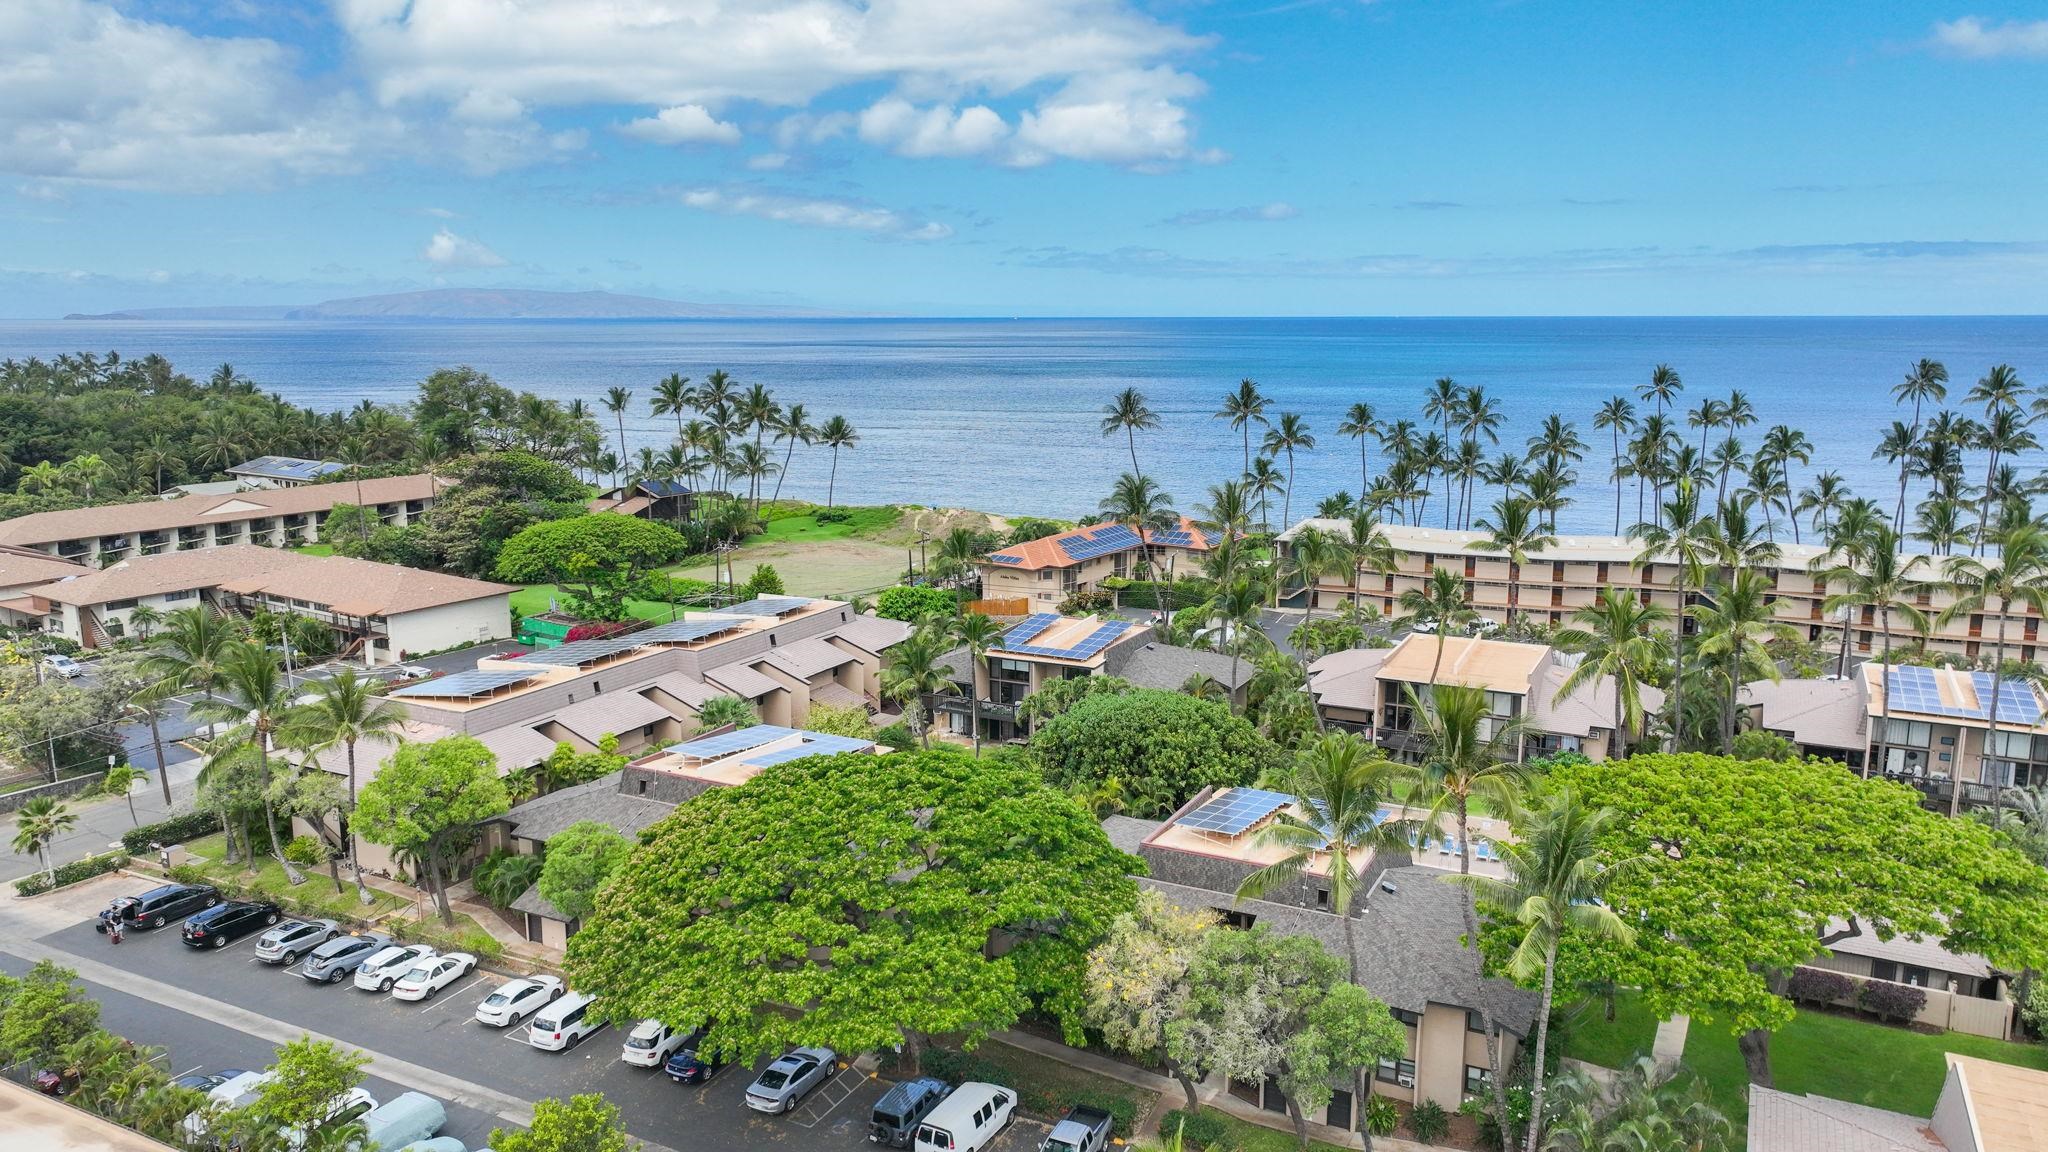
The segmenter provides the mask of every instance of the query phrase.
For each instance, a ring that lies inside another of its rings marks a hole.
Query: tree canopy
[[[401,743],[381,769],[360,791],[354,825],[360,837],[375,843],[416,853],[424,863],[444,919],[453,922],[441,877],[441,865],[448,852],[480,822],[507,811],[510,797],[497,773],[495,755],[474,737],[453,736],[430,742]]]
[[[487,1146],[495,1152],[630,1152],[643,1146],[625,1135],[617,1106],[609,1103],[601,1093],[577,1094],[568,1100],[544,1099],[535,1102],[533,1124],[526,1130],[494,1129]]]
[[[643,591],[647,579],[658,567],[681,558],[687,547],[684,537],[668,525],[614,512],[603,512],[532,524],[507,541],[497,556],[498,577],[518,583],[555,583],[563,589],[572,611],[589,619],[622,620],[628,616],[627,600]]]
[[[1746,761],[1701,754],[1656,754],[1615,761],[1556,764],[1550,780],[1618,813],[1597,841],[1607,860],[1641,857],[1648,861],[1617,879],[1610,891],[1612,908],[1637,930],[1632,948],[1567,935],[1560,965],[1641,988],[1650,1008],[1662,1017],[1678,1012],[1740,1034],[1781,1028],[1794,1015],[1791,1004],[1771,991],[1770,976],[1815,958],[1834,933],[1942,936],[1953,951],[1982,954],[2004,968],[2048,967],[2048,873],[1975,822],[1949,819],[1923,810],[1913,789],[1880,780],[1864,780],[1832,761]],[[1754,1074],[1768,1075],[1760,1036],[1744,1038]],[[1489,954],[1508,942],[1488,931]]]
[[[701,794],[644,834],[643,843],[569,943],[567,969],[576,988],[598,995],[605,1014],[618,1021],[652,1016],[684,1028],[713,1021],[708,1044],[720,1053],[748,1058],[793,1044],[824,1044],[845,1052],[885,1048],[942,1032],[973,1038],[1007,1027],[1034,1006],[1062,1023],[1071,1041],[1080,1041],[1085,952],[1134,901],[1137,861],[1116,850],[1080,805],[1041,784],[1027,765],[974,759],[953,749],[875,756],[853,754],[773,766],[745,785]]]
[[[594,821],[577,821],[549,840],[538,885],[539,894],[569,919],[579,919],[591,913],[597,891],[625,862],[632,851],[632,843],[611,827]]]
[[[1141,817],[1163,817],[1206,785],[1246,785],[1288,761],[1282,750],[1222,704],[1167,691],[1138,689],[1121,695],[1089,695],[1033,732],[1031,747],[1049,781],[1059,788],[1092,790],[1114,779],[1130,815]]]

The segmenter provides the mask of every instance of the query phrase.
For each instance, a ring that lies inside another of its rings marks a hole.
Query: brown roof
[[[18,588],[80,574],[89,571],[84,565],[54,557],[42,552],[24,548],[0,546],[0,588]]]
[[[270,573],[315,562],[317,558],[287,550],[242,544],[164,553],[127,559],[96,571],[81,569],[85,574],[63,579],[31,589],[33,595],[53,602],[87,606],[170,592],[220,586],[236,579],[260,580]]]
[[[2048,1072],[1949,1052],[1946,1061],[1967,1092],[1978,1152],[2035,1152],[2048,1147]]]
[[[1072,556],[1065,546],[1066,542],[1111,525],[1111,521],[1101,521],[1013,546],[998,549],[992,556],[1016,557],[1015,561],[983,561],[1004,569],[1029,570],[1064,567],[1085,562]],[[1190,544],[1158,545],[1205,553],[1209,547],[1206,535],[1193,520],[1182,516],[1180,530],[1188,534]],[[1132,544],[1128,548],[1103,551],[1096,555],[1112,555],[1116,552],[1134,550],[1138,545]],[[1155,535],[1148,530],[1141,530],[1139,534],[1150,543]]]
[[[119,536],[270,516],[325,512],[338,503],[378,504],[431,498],[449,484],[427,473],[351,481],[213,495],[196,495],[167,500],[154,498],[134,503],[35,513],[0,523],[0,544],[26,546],[105,536]]]
[[[1533,677],[1549,659],[1548,649],[1541,645],[1456,636],[1442,637],[1442,665],[1438,666],[1438,636],[1411,633],[1387,653],[1379,674],[1380,678],[1415,684],[1437,683],[1480,687],[1505,693],[1524,694],[1529,691]],[[1431,669],[1437,668],[1434,682]]]
[[[1309,666],[1309,687],[1320,706],[1367,712],[1377,709],[1379,672],[1390,649],[1347,649],[1321,657]]]
[[[355,616],[391,615],[509,594],[515,587],[447,574],[339,556],[302,557],[312,563],[293,565],[246,579],[230,580],[220,586],[226,591],[242,594],[259,593],[324,605],[341,614]]]

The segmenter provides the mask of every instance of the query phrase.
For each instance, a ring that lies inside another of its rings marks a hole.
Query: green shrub
[[[781,595],[785,593],[785,584],[773,565],[764,563],[758,566],[745,583],[742,590],[744,596],[753,597]]]
[[[49,873],[39,872],[15,881],[15,888],[18,896],[33,896],[52,889],[102,875],[125,866],[130,859],[124,852],[92,856],[59,866],[54,870],[55,884],[51,884]]]
[[[1400,1121],[1399,1111],[1391,1099],[1369,1092],[1363,1114],[1364,1122],[1369,1131],[1375,1135],[1382,1136],[1392,1135],[1396,1130]]]
[[[1449,1117],[1444,1108],[1433,1099],[1426,1099],[1412,1110],[1408,1121],[1409,1129],[1418,1140],[1426,1144],[1435,1142],[1447,1133],[1449,1126]]]
[[[934,587],[900,585],[883,590],[876,598],[876,614],[881,618],[909,622],[913,622],[931,615],[951,616],[956,611],[956,603],[953,593]]]
[[[914,749],[917,745],[917,740],[904,723],[898,722],[879,729],[875,735],[876,742],[897,751],[906,751]]]
[[[820,524],[832,524],[848,522],[854,518],[853,513],[849,509],[833,507],[817,510],[812,514],[815,521]]]
[[[178,815],[157,823],[138,826],[121,835],[123,847],[130,853],[139,854],[152,852],[151,843],[166,845],[179,844],[208,835],[220,830],[220,819],[211,813],[191,812]]]
[[[179,864],[169,869],[168,876],[173,881],[184,884],[212,884],[225,890],[232,888],[232,884],[216,880],[207,874],[203,868],[193,864]]]
[[[1228,1127],[1219,1115],[1212,1111],[1189,1112],[1181,1109],[1167,1111],[1161,1118],[1160,1131],[1169,1141],[1176,1130],[1180,1131],[1183,1149],[1201,1150],[1216,1147],[1227,1139]]]
[[[1798,758],[1797,748],[1790,740],[1771,732],[1758,729],[1740,733],[1734,738],[1731,751],[1735,758],[1743,760],[1763,760],[1784,763]]]
[[[294,837],[283,846],[284,858],[294,864],[305,867],[315,867],[325,862],[328,856],[327,846],[318,837],[310,834],[303,834]]]
[[[499,850],[491,853],[478,864],[473,874],[473,880],[479,893],[496,908],[506,908],[538,880],[544,863],[540,856],[527,854],[518,854]]]
[[[1096,589],[1077,592],[1069,596],[1056,607],[1062,615],[1077,617],[1089,615],[1110,610],[1114,603],[1112,592]]]

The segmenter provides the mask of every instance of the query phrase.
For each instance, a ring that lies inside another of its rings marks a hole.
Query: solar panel
[[[680,481],[673,479],[646,479],[638,482],[636,486],[644,494],[658,498],[688,494],[691,490]]]
[[[703,759],[714,759],[761,746],[796,734],[797,730],[775,725],[762,724],[668,746],[666,752]]]
[[[759,616],[781,616],[798,610],[812,603],[812,599],[801,597],[758,597],[749,601],[716,610],[720,613],[728,615]]]
[[[1081,561],[1138,546],[1141,542],[1136,532],[1122,524],[1109,524],[1058,539],[1058,546],[1074,561]]]
[[[808,738],[800,745],[790,748],[772,750],[744,758],[742,762],[757,767],[766,767],[812,756],[833,755],[850,752],[866,751],[872,747],[871,742],[829,734],[805,733]]]
[[[1022,556],[1007,554],[993,554],[988,557],[991,562],[1009,565],[1022,564],[1023,560]]]
[[[1292,802],[1294,797],[1285,793],[1253,788],[1237,787],[1213,798],[1176,823],[1180,827],[1228,836],[1237,836]]]
[[[456,673],[424,683],[394,689],[388,695],[392,697],[470,699],[537,678],[543,674],[531,671],[489,670],[478,669]]]
[[[1935,671],[1921,666],[1901,665],[1886,669],[1886,688],[1893,708],[1928,715],[1988,721],[1993,679],[1990,673],[1974,672],[1969,674],[1979,706],[1951,705],[1942,699]],[[2042,712],[2038,698],[2031,686],[2023,682],[2006,681],[1998,685],[1997,718],[1999,722],[2030,726],[2041,722]]]
[[[1101,652],[1115,640],[1135,626],[1129,621],[1111,621],[1100,625],[1086,637],[1071,647],[1065,649],[1029,644],[1010,644],[1006,641],[1004,650],[1015,653],[1046,656],[1067,659],[1088,659]]]
[[[646,643],[687,643],[734,630],[742,626],[740,621],[715,617],[695,617],[660,625],[634,634],[636,640]]]
[[[1016,650],[1015,645],[1024,644],[1057,622],[1061,617],[1055,613],[1036,613],[1028,616],[1021,622],[1007,630],[1004,637],[1005,650]]]
[[[586,639],[567,643],[554,648],[538,650],[516,658],[519,662],[568,667],[582,667],[645,646],[646,642],[637,634],[626,636]]]

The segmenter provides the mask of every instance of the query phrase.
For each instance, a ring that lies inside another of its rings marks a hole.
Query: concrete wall
[[[104,778],[105,772],[70,778],[0,795],[0,814],[15,811],[30,800],[39,797],[61,799],[76,796],[97,788]]]
[[[463,644],[510,638],[509,597],[495,596],[390,616],[387,621],[389,660],[398,652],[417,653],[441,650]]]
[[[1431,1003],[1423,1014],[1422,1023],[1415,1035],[1412,1049],[1416,1067],[1415,1103],[1432,1099],[1448,1111],[1455,1111],[1463,1099],[1466,1016],[1464,1009]]]

